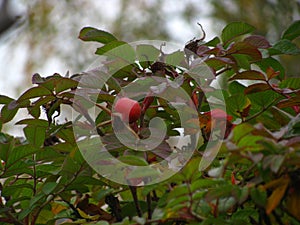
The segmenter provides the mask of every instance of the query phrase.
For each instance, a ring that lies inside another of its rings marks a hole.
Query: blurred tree
[[[10,9],[10,2],[7,0],[4,0],[0,1],[0,35],[6,31],[7,30],[14,25],[18,18]]]
[[[167,24],[169,20],[178,19],[186,22],[184,29],[190,27],[197,28],[196,21],[191,22],[196,16],[198,12],[195,7],[197,1],[193,0],[187,0],[184,2],[180,2],[174,6],[173,1],[169,1],[155,0],[151,1],[143,0],[138,1],[130,0],[95,1],[89,0],[54,0],[50,1],[36,0],[19,0],[11,3],[17,3],[24,8],[24,15],[26,22],[9,37],[5,40],[5,44],[10,51],[5,54],[5,58],[9,58],[10,65],[17,64],[21,68],[22,78],[26,77],[26,83],[29,83],[33,73],[47,71],[62,72],[70,70],[70,73],[75,73],[86,69],[96,57],[89,53],[95,49],[95,44],[87,45],[80,41],[76,38],[80,29],[85,26],[91,26],[110,31],[115,34],[118,38],[129,42],[137,40],[146,39],[164,40],[169,41],[171,36],[175,36],[174,31],[170,30]],[[22,49],[23,60],[22,64],[16,56],[20,55],[20,49]],[[18,4],[13,4],[15,8]]]
[[[300,20],[300,2],[296,0],[251,0],[253,1],[245,0],[229,0],[225,1],[213,0],[209,0],[213,7],[212,6],[211,18],[224,24],[223,25],[233,21],[244,21],[256,27],[256,33],[265,36],[270,40],[274,42],[279,40],[283,31],[295,20]],[[281,58],[282,64],[286,67],[288,76],[300,76],[300,70],[297,62],[300,60],[300,56],[285,56]],[[295,41],[300,45],[300,39]]]

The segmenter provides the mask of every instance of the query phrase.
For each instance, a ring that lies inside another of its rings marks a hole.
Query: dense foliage
[[[286,78],[285,70],[277,59],[278,55],[295,55],[300,53],[293,41],[300,36],[300,21],[295,21],[283,34],[278,42],[271,44],[264,37],[250,34],[255,30],[251,25],[240,22],[229,23],[222,31],[221,36],[208,41],[201,38],[189,41],[183,50],[165,54],[163,45],[159,48],[144,44],[132,46],[103,31],[88,27],[82,29],[78,37],[84,41],[95,41],[102,44],[95,53],[102,56],[109,54],[104,67],[114,75],[106,79],[107,73],[96,69],[79,74],[62,76],[58,74],[46,77],[36,74],[32,76],[33,87],[27,90],[16,100],[1,94],[0,101],[2,105],[0,123],[1,127],[12,120],[20,108],[27,109],[30,117],[17,122],[16,126],[23,126],[25,138],[14,137],[0,132],[0,177],[1,181],[0,224],[55,224],[63,221],[67,224],[163,224],[244,224],[300,224],[300,78],[294,77]],[[87,163],[77,145],[81,141],[89,137],[96,125],[96,132],[116,158],[137,166],[154,164],[162,160],[170,148],[167,144],[167,137],[179,135],[177,128],[182,127],[178,112],[164,99],[150,95],[150,90],[134,90],[145,95],[140,101],[142,112],[140,119],[123,128],[142,139],[146,137],[150,119],[157,117],[163,118],[167,127],[167,136],[154,152],[138,154],[118,141],[114,135],[111,118],[115,97],[127,86],[137,82],[148,82],[147,77],[162,77],[166,82],[152,87],[151,91],[162,94],[165,90],[162,84],[172,84],[185,90],[197,111],[199,120],[185,121],[190,123],[188,134],[194,137],[193,127],[198,126],[201,131],[196,151],[185,167],[169,179],[152,185],[142,186],[140,178],[145,174],[136,173],[128,177],[128,185],[115,183],[101,176]],[[198,61],[205,62],[213,76],[198,77],[199,83],[188,72],[195,70]],[[203,171],[199,167],[206,151],[214,151],[215,145],[220,148],[217,156]],[[78,112],[78,119],[57,119],[66,106]],[[93,104],[101,109],[94,120],[88,113]],[[224,123],[223,135],[212,136],[218,123]],[[81,132],[74,132],[74,122],[79,123]],[[105,84],[99,88],[97,80],[105,79]],[[219,80],[220,88],[212,85],[215,80]],[[77,96],[84,98],[84,104],[80,104]],[[225,103],[226,113],[219,109]],[[85,118],[85,122],[80,123],[79,116]]]

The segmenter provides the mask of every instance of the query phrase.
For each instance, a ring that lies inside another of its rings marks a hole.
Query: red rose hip
[[[138,102],[129,98],[125,97],[118,99],[116,103],[114,108],[116,112],[121,114],[122,115],[122,119],[124,122],[128,122],[130,123],[134,122],[139,119],[139,118],[141,114],[141,108]]]

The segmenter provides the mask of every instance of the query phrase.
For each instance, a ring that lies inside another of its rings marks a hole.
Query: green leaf
[[[132,46],[131,47],[128,43],[121,41],[112,41],[102,47],[98,48],[95,54],[107,56],[113,59],[121,60],[126,62],[128,66],[128,64],[134,63],[135,59],[135,52]],[[119,69],[122,68],[121,66]]]
[[[48,182],[44,184],[42,188],[42,192],[46,195],[48,195],[52,193],[58,184],[55,182]]]
[[[9,97],[4,95],[0,95],[0,104],[7,104],[13,101],[15,99],[13,99]]]
[[[176,51],[170,54],[166,55],[165,61],[166,59],[166,64],[172,66],[181,66],[186,67],[185,60],[184,52],[179,50],[177,51]]]
[[[29,143],[35,146],[40,147],[43,145],[45,139],[45,135],[47,127],[41,126],[40,126],[31,125],[27,126],[23,129],[26,137]]]
[[[219,44],[221,42],[219,37],[214,37],[213,39],[205,43],[204,45],[209,46],[216,47],[218,43]]]
[[[18,125],[30,125],[44,127],[48,127],[49,123],[48,125],[48,121],[41,119],[24,119],[19,121],[15,124]]]
[[[255,128],[251,125],[246,123],[242,123],[244,124],[240,124],[235,127],[233,131],[233,140],[237,143],[245,136],[251,134],[251,133],[254,129]]]
[[[265,81],[266,80],[265,76],[261,72],[253,70],[247,70],[249,71],[245,71],[238,73],[229,79],[229,81],[234,80],[261,80]]]
[[[4,105],[1,110],[1,115],[0,119],[2,123],[6,123],[12,120],[18,111],[18,108],[11,109],[10,110],[8,106],[10,105]]]
[[[221,38],[224,44],[225,45],[235,38],[240,36],[246,34],[253,32],[255,29],[254,27],[246,23],[242,22],[233,22],[229,24],[222,30]]]
[[[49,95],[52,95],[51,91],[50,91],[46,88],[42,86],[36,86],[38,87],[34,87],[29,89],[24,93],[21,95],[17,101],[19,103],[24,100],[29,99],[35,98],[37,97],[41,97]]]
[[[250,58],[246,55],[242,54],[234,54],[232,55],[235,60],[236,61],[238,66],[244,69],[249,70],[251,69],[251,65],[249,59]]]
[[[248,95],[247,95],[251,102],[252,103],[254,103],[259,106],[263,108],[265,108],[277,98],[281,95],[271,90],[266,90],[268,91],[260,92],[254,92]]]
[[[198,168],[199,168],[200,160],[202,160],[198,157],[193,157],[182,170],[181,172],[185,178],[186,180],[190,180],[194,177],[196,176],[197,178],[200,174],[201,176],[201,173]]]
[[[236,81],[232,81],[234,82],[229,83],[228,88],[231,95],[242,93],[244,93],[245,86],[240,83]]]
[[[225,66],[234,64],[234,63],[231,59],[224,57],[212,57],[205,60],[205,64],[214,69],[214,70],[218,70],[224,67]]]
[[[227,111],[228,109],[229,114],[233,115],[240,116],[240,113],[243,112],[244,109],[249,106],[250,102],[248,98],[243,94],[236,94],[226,98]]]
[[[146,160],[142,158],[134,155],[123,155],[125,156],[120,156],[118,159],[124,163],[131,165],[140,166],[146,166],[149,164],[145,161]]]
[[[26,158],[26,157],[31,155],[35,153],[41,149],[29,144],[25,144],[27,145],[21,145],[16,147],[9,152],[8,161],[7,159],[6,166],[9,167],[16,163],[20,160]]]
[[[76,88],[78,84],[78,81],[73,80],[69,78],[60,78],[59,80],[58,78],[55,88],[55,92],[58,93],[59,93],[66,90]]]
[[[203,189],[211,188],[223,183],[225,182],[223,180],[211,179],[199,179],[197,180],[191,184],[190,188],[192,192],[197,191]]]
[[[291,41],[300,36],[300,20],[296,20],[298,21],[293,22],[284,32],[282,36],[282,39],[287,39]]]
[[[294,78],[290,77],[292,78],[288,78],[282,81],[279,85],[280,88],[285,88],[296,89],[300,89],[300,78],[292,77]]]
[[[148,166],[146,170],[140,169],[136,169],[131,172],[128,174],[127,179],[138,178],[146,177],[150,177],[154,178],[158,176],[159,176],[159,174],[157,170],[153,168],[149,167]]]
[[[282,66],[280,62],[272,57],[267,58],[263,59],[260,61],[255,63],[265,72],[267,72],[267,69],[271,67],[275,71],[280,71],[280,72],[279,76],[278,76],[280,80],[283,80],[285,77],[285,70],[283,66]]]
[[[144,62],[152,62],[157,60],[159,55],[160,55],[160,50],[151,45],[141,44],[136,47],[137,58],[139,62],[139,63]]]
[[[232,219],[235,220],[245,220],[249,222],[249,217],[256,218],[258,217],[258,210],[250,208],[243,208],[245,209],[241,209],[237,211],[232,215]],[[246,223],[245,225],[247,225]]]
[[[105,44],[106,44],[110,42],[115,41],[118,39],[111,34],[105,31],[96,29],[96,28],[89,27],[85,27],[80,31],[79,35],[79,39],[80,39],[84,41],[94,41],[99,42]]]
[[[272,55],[286,54],[291,55],[296,55],[300,54],[300,50],[297,45],[289,40],[285,39],[278,41],[273,47],[269,49],[269,54]]]
[[[262,150],[264,148],[259,142],[263,141],[265,137],[262,136],[248,135],[240,139],[237,145],[238,147],[243,148],[248,151],[252,151],[254,152]]]

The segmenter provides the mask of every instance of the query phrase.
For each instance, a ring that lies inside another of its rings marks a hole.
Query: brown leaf
[[[299,220],[300,220],[300,206],[299,208],[300,202],[300,191],[296,188],[293,187],[289,189],[289,195],[287,196],[286,203],[286,207],[289,213],[293,215],[293,216]]]
[[[285,193],[290,182],[290,178],[285,176],[282,177],[276,180],[274,180],[268,183],[263,187],[267,188],[268,187],[274,189],[272,193],[267,200],[266,211],[266,212],[268,215],[272,213],[272,212],[280,203]]]
[[[229,79],[229,81],[236,80],[260,80],[264,81],[266,80],[265,76],[261,72],[253,70],[248,70],[250,71],[244,71],[237,74]]]
[[[270,89],[270,86],[268,84],[264,83],[258,83],[251,85],[247,87],[244,91],[245,94],[249,94],[254,93],[265,91]]]
[[[268,80],[269,80],[279,75],[280,73],[280,71],[276,71],[271,67],[269,67],[268,69],[267,67],[266,74],[268,78]]]
[[[294,96],[296,97],[292,97],[288,99],[285,99],[279,102],[277,105],[278,108],[284,108],[289,107],[296,106],[300,105],[300,100],[298,96]]]

